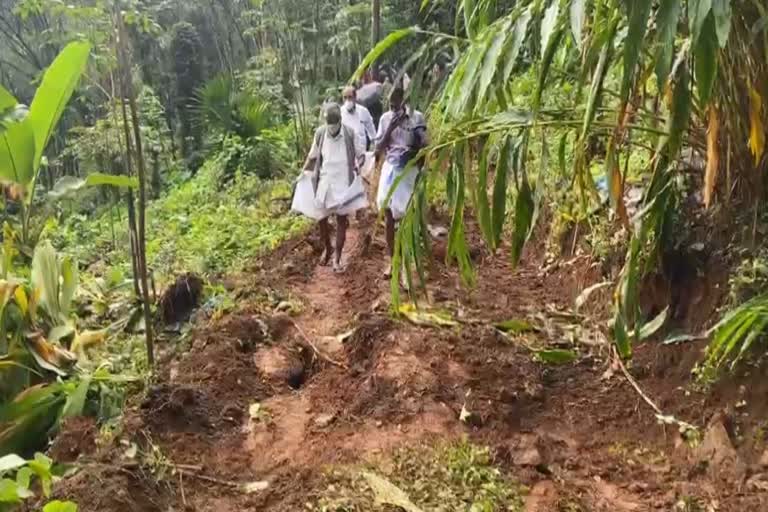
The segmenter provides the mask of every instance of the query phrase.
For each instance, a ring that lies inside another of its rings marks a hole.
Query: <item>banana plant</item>
[[[74,42],[67,45],[56,58],[45,72],[31,104],[28,110],[15,99],[7,90],[0,86],[0,114],[7,112],[2,118],[0,133],[0,179],[14,184],[21,188],[23,195],[21,202],[21,220],[22,244],[31,245],[29,226],[36,179],[43,160],[44,152],[67,105],[85,69],[91,48],[88,42]]]

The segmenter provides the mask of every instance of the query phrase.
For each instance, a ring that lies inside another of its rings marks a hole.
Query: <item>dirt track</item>
[[[468,437],[474,442],[492,447],[496,464],[529,487],[526,511],[627,511],[672,510],[680,500],[695,498],[710,511],[755,511],[768,509],[759,460],[766,441],[756,435],[765,418],[766,383],[743,388],[726,383],[707,396],[688,389],[689,373],[701,347],[661,348],[651,343],[638,348],[632,371],[642,387],[666,412],[705,427],[722,413],[726,440],[705,429],[707,452],[688,449],[673,426],[659,426],[652,412],[618,372],[608,372],[607,347],[576,339],[580,360],[564,366],[546,366],[532,360],[529,350],[504,338],[489,325],[494,321],[531,317],[543,311],[569,311],[574,297],[585,287],[600,279],[598,269],[585,257],[544,273],[533,253],[521,268],[513,271],[505,256],[487,257],[476,243],[476,258],[484,260],[475,290],[460,288],[453,272],[436,259],[430,271],[428,290],[432,303],[455,313],[463,324],[454,328],[417,327],[389,316],[389,284],[380,278],[384,248],[376,239],[364,257],[362,228],[352,226],[348,248],[352,257],[345,275],[314,267],[317,256],[310,244],[294,241],[281,247],[250,274],[241,278],[238,310],[221,320],[197,327],[192,350],[165,363],[159,380],[139,406],[127,411],[122,438],[151,453],[153,448],[183,471],[171,476],[169,467],[117,463],[127,446],[116,443],[96,450],[85,441],[68,451],[98,462],[63,483],[58,493],[76,500],[83,511],[146,511],[185,510],[226,512],[243,510],[300,511],[323,489],[323,469],[329,465],[356,462],[401,446]],[[301,303],[301,312],[294,318],[271,312],[275,302]],[[234,482],[268,481],[267,489],[247,495],[232,487]],[[536,342],[560,346],[565,340],[549,339],[546,329]],[[587,321],[581,334],[600,329]],[[465,422],[458,421],[462,408],[472,414]],[[747,404],[736,411],[733,405],[743,400]]]

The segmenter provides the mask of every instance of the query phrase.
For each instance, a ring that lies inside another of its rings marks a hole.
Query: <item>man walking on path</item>
[[[342,256],[348,224],[348,215],[368,206],[368,202],[359,176],[357,164],[365,148],[358,145],[355,132],[342,123],[342,114],[339,106],[334,103],[324,107],[325,124],[317,129],[303,172],[297,183],[292,205],[292,209],[318,221],[324,251],[320,261],[320,265],[328,265],[332,260],[334,272],[342,272]],[[335,248],[331,243],[331,227],[329,221],[331,215],[336,215],[336,239]]]
[[[404,89],[400,86],[395,86],[390,95],[390,110],[382,116],[377,133],[376,152],[377,157],[383,154],[385,158],[379,182],[377,196],[377,206],[385,210],[386,228],[386,236],[390,260],[386,266],[385,277],[390,277],[392,272],[391,259],[394,253],[396,223],[404,216],[414,190],[419,170],[418,165],[410,162],[428,143],[426,120],[420,112],[407,108],[404,99]],[[386,200],[394,183],[402,174],[403,176],[388,202]]]
[[[366,107],[357,103],[356,91],[354,87],[348,86],[343,89],[342,93],[343,105],[341,110],[343,123],[354,130],[358,139],[358,144],[367,149],[375,140],[376,134],[376,130],[372,116]]]

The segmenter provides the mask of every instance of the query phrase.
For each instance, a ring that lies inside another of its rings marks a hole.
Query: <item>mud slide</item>
[[[388,283],[380,278],[385,250],[378,236],[368,245],[369,226],[353,226],[349,232],[347,272],[340,275],[315,264],[318,254],[307,240],[289,241],[238,279],[238,309],[224,318],[197,325],[191,350],[177,353],[162,364],[156,384],[125,414],[122,431],[106,440],[63,432],[53,449],[71,460],[79,457],[81,470],[60,483],[57,494],[77,501],[82,511],[316,511],[318,500],[329,489],[328,470],[383,460],[404,447],[428,447],[464,439],[490,449],[492,465],[521,485],[522,510],[531,511],[767,511],[764,440],[758,438],[765,411],[765,378],[749,388],[727,383],[708,395],[691,389],[689,372],[702,347],[661,348],[653,342],[639,347],[630,370],[641,387],[667,413],[702,427],[696,449],[684,441],[675,426],[663,425],[620,372],[610,364],[610,350],[601,325],[571,310],[574,296],[600,278],[597,266],[583,256],[543,271],[534,249],[520,269],[513,270],[505,256],[489,256],[475,243],[479,273],[477,288],[466,290],[442,261],[445,247],[436,241],[428,279],[426,307],[450,318],[441,325],[392,318]],[[575,351],[577,360],[554,366],[536,359],[536,348]],[[493,323],[519,319],[517,331],[503,335]],[[371,504],[362,510],[398,510]],[[511,503],[504,510],[519,510]]]

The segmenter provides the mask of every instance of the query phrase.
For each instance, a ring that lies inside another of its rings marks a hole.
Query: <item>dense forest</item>
[[[768,168],[768,5],[762,0],[457,0],[0,0],[0,176],[3,224],[0,263],[0,510],[87,511],[245,510],[370,511],[755,511],[768,509],[768,449],[765,382],[768,324],[768,216],[764,175]],[[362,182],[368,206],[348,216],[340,206],[321,219],[295,211],[303,178],[325,194],[336,136],[350,170],[349,189]],[[371,110],[373,127],[353,149],[347,117]],[[400,216],[392,206],[403,186],[410,187]],[[333,270],[316,262],[331,259],[331,229],[336,232]]]

